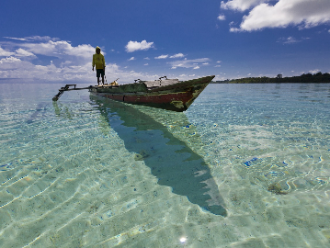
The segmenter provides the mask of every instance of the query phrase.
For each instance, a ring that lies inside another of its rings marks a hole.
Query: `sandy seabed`
[[[161,112],[145,107],[138,107],[139,115],[129,119],[126,115],[133,107],[124,108],[125,112],[94,102],[89,103],[81,94],[54,104],[50,102],[27,104],[16,102],[16,106],[2,101],[0,137],[0,247],[204,247],[330,247],[330,175],[329,128],[320,122],[311,125],[309,121],[296,120],[285,123],[275,119],[277,126],[268,122],[247,125],[238,121],[228,120],[223,116],[230,107],[219,110],[219,116],[215,116],[217,111],[208,109],[212,99],[213,87],[196,104],[194,109],[182,114]],[[221,206],[227,213],[222,215],[204,207],[204,196],[208,205]],[[207,180],[198,180],[207,174]]]

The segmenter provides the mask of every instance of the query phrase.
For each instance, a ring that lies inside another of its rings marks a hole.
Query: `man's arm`
[[[103,68],[105,73],[105,66],[106,68],[105,62],[104,55],[103,58]]]

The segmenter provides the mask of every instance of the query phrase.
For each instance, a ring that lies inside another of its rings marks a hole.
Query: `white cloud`
[[[5,37],[3,38],[14,40],[22,41],[26,41],[28,39],[24,38],[10,37]]]
[[[65,81],[72,80],[89,85],[96,83],[95,74],[92,70],[92,56],[96,51],[90,44],[82,44],[75,46],[71,45],[70,42],[53,38],[36,38],[29,37],[24,38],[15,37],[9,42],[1,42],[0,53],[5,56],[0,57],[0,78],[19,78],[49,81]],[[107,63],[106,74],[109,82],[120,77],[120,83],[132,83],[135,79],[140,78],[144,80],[154,80],[163,75],[135,71],[127,67],[121,67],[114,63]],[[195,60],[183,61],[183,66],[189,68],[200,66],[208,61],[208,59],[199,59]],[[179,80],[192,79],[192,75],[187,75]],[[177,78],[176,74],[168,75],[169,78]],[[145,66],[150,65],[146,62]],[[108,58],[105,56],[106,62]]]
[[[125,48],[127,52],[132,52],[140,50],[147,50],[153,47],[154,42],[148,42],[145,40],[144,40],[140,42],[136,41],[129,41]]]
[[[69,65],[62,67],[56,66],[51,62],[47,65],[34,64],[28,61],[22,61],[21,59],[10,56],[10,57],[0,59],[0,78],[15,78],[36,79],[40,79],[48,81],[56,81],[79,80],[80,83],[84,83],[92,84],[96,82],[95,77],[95,73],[91,69],[91,64],[92,63],[88,62],[82,65]],[[130,83],[134,82],[134,79],[140,78],[146,80],[153,80],[157,79],[161,76],[159,75],[138,72],[132,71],[134,70],[126,71],[127,67],[122,71],[117,64],[107,64],[106,70],[106,74],[109,82],[117,78],[121,78],[119,83]]]
[[[48,65],[36,65],[31,62],[22,60],[11,56],[0,60],[0,78],[29,78],[49,80],[67,80],[74,79],[87,80],[93,78],[91,73],[91,67],[90,63],[80,66],[56,67],[52,62]]]
[[[164,59],[168,58],[168,55],[161,55],[157,57],[154,58],[157,59]]]
[[[31,41],[29,42],[36,41],[48,41],[50,40],[55,41],[60,39],[56,38],[52,38],[48,36],[30,36],[28,37],[21,38],[19,37],[3,37],[5,38],[13,40],[22,41]]]
[[[175,54],[169,57],[172,58],[181,58],[185,56],[185,55],[181,53],[176,53],[178,54]]]
[[[7,57],[0,60],[0,69],[5,70],[14,70],[20,68],[23,64],[24,66],[25,67],[31,67],[29,66],[30,64],[33,65],[31,63],[23,61],[17,58],[10,56],[11,57]]]
[[[39,36],[23,37],[24,38],[14,37],[6,37],[14,42],[5,42],[6,46],[6,50],[1,48],[0,51],[3,55],[10,56],[0,60],[0,78],[33,78],[47,80],[66,80],[71,79],[88,80],[93,78],[94,73],[92,73],[91,66],[92,55],[95,51],[93,47],[90,45],[85,44],[74,47],[68,41],[54,41],[58,38],[43,37]],[[57,56],[56,65],[52,62],[46,62]],[[34,62],[39,55],[43,55],[45,57],[39,59]],[[110,63],[107,68],[111,68]]]
[[[215,65],[215,67],[221,67],[221,65]]]
[[[218,20],[222,21],[226,19],[225,15],[220,14],[217,18]]]
[[[217,63],[221,63],[220,59],[219,61],[215,62]]]
[[[319,69],[315,69],[313,70],[308,71],[313,74],[315,74],[321,71]]]
[[[143,65],[147,66],[150,64],[146,63]]]
[[[0,48],[0,53],[4,58],[0,59],[0,78],[30,78],[48,80],[76,80],[94,82],[95,72],[92,72],[91,60],[95,50],[91,45],[85,44],[73,46],[67,41],[55,41],[52,38],[35,36],[23,38],[9,37],[14,41],[12,42],[6,43],[6,49]],[[128,78],[139,73],[123,71],[115,64],[111,64],[107,63],[106,73],[117,78],[119,77],[123,79]],[[52,62],[46,62],[57,56],[56,65]],[[43,55],[39,60],[35,60],[39,55]],[[159,78],[157,76],[153,78]],[[148,74],[145,75],[147,78]]]
[[[221,1],[221,8],[224,9],[229,9],[233,10],[244,11],[250,9],[250,8],[264,2],[270,1],[268,0],[230,0],[225,3],[224,1]]]
[[[135,57],[130,57],[132,58],[128,59],[128,61],[132,61],[135,60]]]
[[[278,0],[275,5],[270,5],[263,2],[267,1],[259,1],[260,3],[251,10],[248,15],[244,16],[239,28],[231,28],[230,32],[245,31],[251,31],[260,30],[266,28],[283,28],[292,25],[299,26],[301,28],[309,28],[324,23],[330,22],[330,0],[289,0]],[[232,0],[231,2],[239,3],[239,1]]]
[[[148,57],[143,58],[146,60],[150,60],[150,58]]]
[[[297,43],[298,41],[293,37],[291,36],[287,38],[284,38],[284,40],[282,40],[284,44],[288,44]]]
[[[200,67],[198,66],[196,66],[192,69],[200,69]]]
[[[0,45],[0,57],[3,57],[12,55],[15,53],[2,49]]]
[[[238,28],[232,27],[230,28],[230,32],[237,32],[242,31]]]
[[[91,54],[95,53],[95,48],[88,44],[80,45],[76,46],[78,47],[73,47],[69,42],[65,41],[54,41],[50,40],[46,43],[29,43],[21,44],[20,46],[26,49],[26,50],[35,54],[39,54],[48,56],[52,56],[60,58],[64,58],[68,56],[73,56],[77,57],[90,58]]]
[[[36,57],[34,54],[21,48],[20,48],[16,50],[15,55],[19,57]]]
[[[170,62],[168,63],[172,66],[171,69],[175,69],[179,67],[186,68],[191,68],[198,69],[201,67],[198,67],[204,63],[206,63],[210,60],[207,58],[199,58],[201,59],[186,60],[188,59],[181,60]]]
[[[17,58],[11,57],[0,60],[0,78],[34,78],[50,80],[67,79],[69,68],[58,68],[52,63],[46,66],[40,65],[35,65],[32,63],[27,61],[23,61]]]

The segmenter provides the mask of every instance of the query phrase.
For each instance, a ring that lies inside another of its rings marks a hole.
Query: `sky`
[[[278,74],[285,76],[293,76],[305,73],[330,72],[330,0],[151,0],[101,0],[97,1],[75,0],[12,0],[0,2],[0,79],[17,78],[50,81],[73,81],[96,82],[95,74],[92,70],[92,56],[95,52],[95,47],[99,46],[106,59],[106,77],[109,82],[119,78],[118,83],[133,83],[134,79],[153,80],[165,75],[169,78],[184,80],[215,74],[215,80],[263,76],[274,77]]]

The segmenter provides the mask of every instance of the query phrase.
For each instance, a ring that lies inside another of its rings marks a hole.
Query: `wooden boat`
[[[140,104],[174,111],[181,112],[187,110],[193,102],[212,80],[215,76],[214,75],[186,81],[180,81],[177,79],[168,79],[164,77],[154,81],[139,81],[131,84],[117,85],[113,86],[111,85],[107,85],[96,87],[89,88],[90,94],[108,98],[113,100],[133,104]]]
[[[66,91],[88,89],[91,95],[107,98],[117,101],[133,104],[138,104],[175,111],[182,112],[188,109],[189,107],[215,76],[213,75],[186,81],[180,81],[177,79],[169,79],[165,76],[153,81],[147,81],[135,80],[136,83],[119,85],[115,81],[109,85],[95,86],[91,86],[83,88],[76,88],[76,84],[68,84],[60,89],[58,94],[53,97],[53,101],[57,101],[62,94]]]

